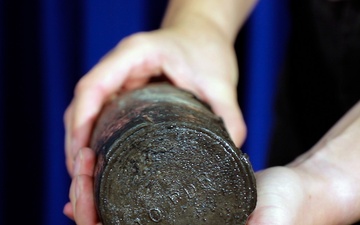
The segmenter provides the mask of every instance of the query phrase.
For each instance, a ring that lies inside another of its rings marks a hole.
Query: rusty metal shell
[[[105,106],[96,124],[91,141],[91,146],[97,153],[97,160],[94,185],[97,210],[100,218],[104,225],[121,224],[167,224],[188,225],[211,224],[215,225],[224,224],[245,224],[256,205],[256,186],[254,174],[248,157],[235,147],[228,134],[221,119],[215,115],[208,106],[186,91],[174,87],[166,83],[154,83],[140,89],[125,93],[116,97]]]

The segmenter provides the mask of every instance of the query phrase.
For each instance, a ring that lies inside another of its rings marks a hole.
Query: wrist
[[[243,1],[233,0],[222,1],[214,0],[199,0],[195,1],[189,0],[174,0],[170,1],[162,23],[162,28],[172,27],[176,26],[187,27],[198,30],[207,29],[207,31],[212,30],[220,34],[231,43],[233,43],[241,26],[246,20],[252,9],[255,4],[256,0],[247,0]]]
[[[191,37],[193,41],[194,40],[210,40],[216,38],[217,42],[222,42],[231,47],[233,46],[236,36],[233,32],[228,31],[218,25],[214,20],[210,18],[205,15],[193,13],[193,14],[184,15],[183,18],[179,18],[180,16],[162,24],[162,28],[176,30],[180,30],[184,34]]]
[[[306,160],[294,165],[289,164],[289,168],[293,169],[299,176],[303,183],[304,199],[301,216],[302,215],[301,221],[305,221],[303,224],[329,225],[350,224],[355,222],[360,218],[358,218],[360,206],[358,184],[356,186],[354,182],[360,183],[351,176],[347,174],[328,159],[326,154],[323,154],[324,151],[318,151]]]

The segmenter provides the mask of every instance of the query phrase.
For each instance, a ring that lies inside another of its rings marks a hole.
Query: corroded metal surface
[[[96,151],[98,158],[95,174],[95,196],[98,213],[104,225],[113,224],[136,224],[140,225],[151,224],[172,224],[187,225],[212,224],[216,225],[225,224],[245,224],[256,205],[256,190],[254,174],[247,156],[235,147],[224,127],[221,119],[213,114],[209,108],[189,93],[167,84],[152,84],[144,88],[118,96],[105,106],[95,127],[91,145]]]

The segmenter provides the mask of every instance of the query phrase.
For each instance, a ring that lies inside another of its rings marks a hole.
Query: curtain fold
[[[68,195],[70,184],[70,179],[65,167],[63,115],[66,107],[70,102],[75,84],[82,74],[83,70],[83,15],[82,2],[69,0],[43,0],[41,3],[41,30],[40,34],[41,48],[42,99],[43,103],[42,111],[43,115],[41,123],[43,129],[42,140],[44,152],[44,158],[43,167],[44,171],[43,184],[43,194],[41,198],[43,201],[42,220],[42,224],[62,224],[73,223],[62,214],[63,207],[68,200]]]
[[[244,116],[248,129],[248,134],[243,149],[249,156],[255,171],[260,170],[265,168],[267,164],[267,153],[269,149],[272,133],[274,113],[274,106],[277,89],[278,75],[281,73],[283,61],[285,54],[288,35],[290,24],[288,20],[288,11],[287,7],[288,0],[274,0],[272,1],[260,0],[253,13],[249,19],[246,27],[245,40],[246,47],[244,57],[245,62],[244,79],[242,94]]]
[[[5,172],[4,164],[4,157],[3,153],[4,149],[4,115],[3,111],[4,104],[3,100],[4,92],[4,85],[3,87],[4,81],[3,67],[4,55],[3,39],[4,29],[4,21],[3,14],[4,16],[3,9],[4,9],[3,5],[3,1],[0,1],[0,199],[4,199],[4,185],[5,187],[4,178],[5,175],[4,170]],[[4,217],[3,213],[5,209],[4,208],[4,202],[0,200],[0,224],[4,224]]]
[[[38,37],[39,25],[39,2],[37,1],[1,1],[2,23],[2,65],[0,73],[3,84],[1,92],[2,104],[0,107],[2,112],[3,129],[1,139],[3,149],[1,153],[2,178],[3,182],[1,203],[4,209],[2,210],[3,224],[13,224],[15,223],[24,224],[29,221],[40,222],[40,216],[42,208],[41,194],[43,190],[42,182],[43,174],[43,152],[41,138],[41,121],[42,116],[41,109],[42,105],[41,96],[40,46]],[[9,216],[16,214],[16,217]]]
[[[74,224],[71,220],[65,217],[62,212],[64,204],[68,201],[68,194],[70,179],[65,166],[63,114],[72,97],[76,82],[105,54],[123,38],[135,32],[155,29],[159,26],[167,1],[163,0],[152,1],[148,0],[111,0],[107,1],[93,0],[42,0],[24,1],[0,0],[0,182],[0,224],[25,224],[29,223],[59,225]],[[255,169],[264,168],[265,155],[272,121],[271,106],[274,91],[276,87],[276,79],[281,60],[281,45],[284,41],[284,34],[280,29],[283,23],[281,4],[287,0],[266,1],[262,0],[245,28],[245,59],[246,65],[244,91],[241,95],[244,100],[245,119],[248,124],[249,134],[244,149],[249,155]],[[17,217],[10,217],[13,213]]]

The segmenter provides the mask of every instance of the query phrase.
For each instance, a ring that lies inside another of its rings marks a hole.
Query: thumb
[[[222,118],[224,122],[226,128],[231,138],[237,147],[240,147],[243,143],[245,139],[246,135],[246,126],[240,109],[238,104],[236,88],[226,83],[220,82],[214,82],[214,84],[206,85],[206,91],[204,90],[202,91],[206,102],[210,105],[214,113]]]

